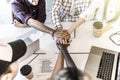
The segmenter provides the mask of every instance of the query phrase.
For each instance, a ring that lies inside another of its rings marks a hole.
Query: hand
[[[0,47],[8,47],[10,45],[8,43],[1,41],[0,42]]]
[[[13,24],[17,27],[24,28],[29,27],[25,24],[23,24],[16,20],[15,19]]]
[[[54,35],[57,39],[57,43],[65,44],[69,43],[70,39],[69,41],[70,38],[70,35],[67,30],[59,29],[60,28],[56,29]]]
[[[57,38],[57,43],[66,44],[70,44],[71,40],[70,39],[70,34],[66,31],[68,30],[63,30],[63,34],[62,32],[63,35],[59,38]]]
[[[62,36],[63,34],[63,28],[62,27],[58,27],[58,29],[57,27],[53,34],[54,37],[58,38]]]

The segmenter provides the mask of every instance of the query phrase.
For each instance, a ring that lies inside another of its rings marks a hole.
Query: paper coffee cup
[[[26,76],[26,78],[30,79],[34,78],[33,77],[32,67],[29,65],[24,65],[20,70],[21,74],[24,76]]]
[[[93,24],[93,33],[94,37],[100,37],[102,35],[103,23],[100,21],[95,21]]]

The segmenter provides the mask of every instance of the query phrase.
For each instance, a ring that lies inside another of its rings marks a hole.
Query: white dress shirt
[[[85,19],[86,20],[91,20],[96,19],[101,21],[103,18],[104,4],[104,0],[92,0],[90,5],[88,9],[81,14],[83,15],[80,15],[80,17]]]
[[[106,0],[108,1],[102,0],[92,0],[90,5],[88,9],[82,13],[83,14],[79,16],[83,18],[86,20],[96,20],[103,21],[107,22],[113,19],[114,19],[114,18],[117,14],[118,13],[117,9],[120,7],[118,6],[120,2],[119,2],[116,0],[108,0],[110,1]],[[107,3],[108,3],[106,10],[105,8]]]

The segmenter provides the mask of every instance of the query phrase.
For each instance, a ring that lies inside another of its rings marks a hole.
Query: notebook
[[[118,52],[102,48],[94,46],[92,46],[91,49],[90,54],[89,54],[87,62],[85,68],[84,72],[88,74],[90,76],[91,80],[119,80],[119,77],[120,73],[119,75],[120,69],[119,69],[120,53]]]

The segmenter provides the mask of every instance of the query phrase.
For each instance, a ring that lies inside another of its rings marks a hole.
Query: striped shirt
[[[81,17],[83,16],[81,16],[82,12],[84,12],[86,10],[89,5],[90,0],[74,0],[74,10],[75,8],[74,12],[75,11],[73,15],[71,15],[70,10],[71,12],[72,0],[56,0],[52,9],[52,20],[55,27],[59,26],[63,26],[61,24],[61,22],[75,22]]]

